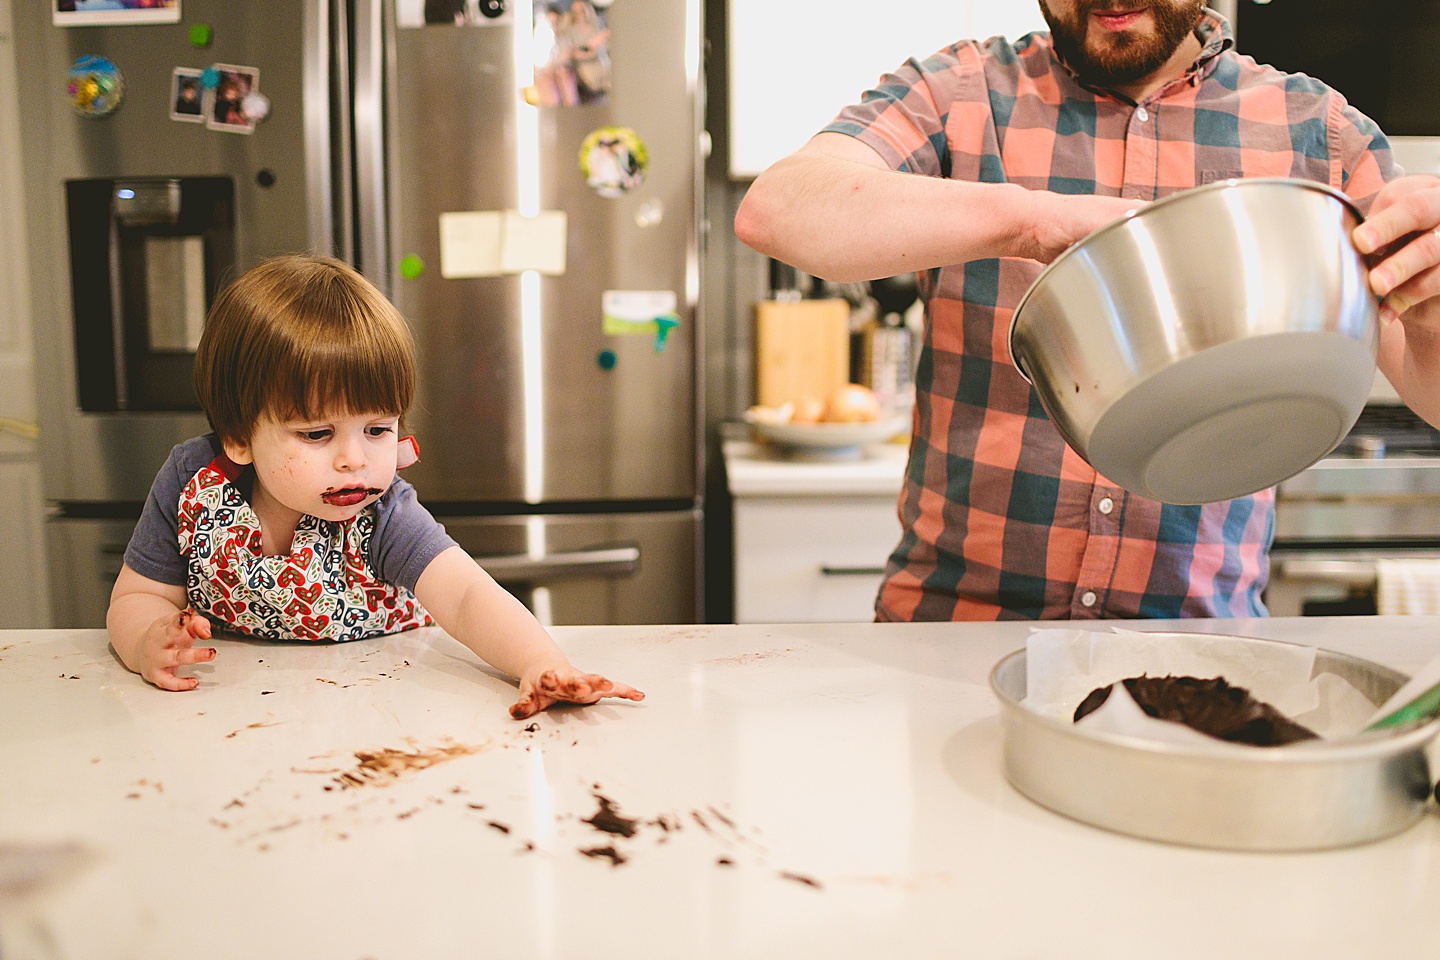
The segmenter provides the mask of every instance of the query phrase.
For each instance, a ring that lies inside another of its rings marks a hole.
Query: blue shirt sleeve
[[[383,581],[405,587],[413,593],[419,578],[431,561],[443,551],[456,544],[443,527],[418,500],[413,485],[398,477],[376,503],[376,524],[370,546],[370,559],[373,569]]]
[[[157,582],[183,587],[187,584],[187,562],[178,549],[178,508],[180,493],[192,477],[220,453],[219,441],[212,434],[175,446],[153,482],[140,518],[127,546],[124,557],[125,564],[139,574]]]

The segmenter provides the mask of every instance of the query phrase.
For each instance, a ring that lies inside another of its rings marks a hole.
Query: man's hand
[[[1440,295],[1440,178],[1424,175],[1402,177],[1386,185],[1374,199],[1369,218],[1352,233],[1356,248],[1368,258],[1370,288],[1382,299],[1380,308],[1381,330],[1377,363],[1407,405],[1432,425],[1440,425]]]
[[[598,674],[583,674],[567,665],[543,670],[537,673],[527,670],[520,680],[520,699],[509,708],[513,719],[523,719],[541,711],[556,703],[563,702],[590,704],[607,697],[639,701],[645,699],[643,693],[627,685],[613,682]]]
[[[175,670],[179,667],[213,660],[217,654],[214,648],[193,646],[196,640],[208,640],[211,636],[211,629],[207,619],[186,609],[176,614],[160,618],[147,629],[135,651],[137,662],[130,667],[143,678],[161,689],[179,691],[194,689],[199,682],[197,677],[178,677]]]
[[[1370,284],[1376,295],[1382,297],[1381,315],[1384,322],[1403,317],[1414,307],[1432,300],[1440,292],[1440,205],[1440,178],[1427,175],[1414,175],[1400,178],[1387,184],[1375,197],[1367,220],[1354,231],[1353,238],[1357,248],[1371,261]]]

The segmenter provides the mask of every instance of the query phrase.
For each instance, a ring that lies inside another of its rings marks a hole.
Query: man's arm
[[[869,280],[992,257],[1025,257],[1047,262],[1093,230],[1140,206],[1142,202],[1106,197],[1060,195],[1007,184],[984,184],[897,172],[873,149],[850,135],[830,132],[818,134],[797,152],[776,162],[753,182],[736,214],[735,233],[749,247],[822,278],[837,281]]]

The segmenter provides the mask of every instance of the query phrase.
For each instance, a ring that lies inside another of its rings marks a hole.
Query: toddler
[[[197,350],[194,386],[214,432],[174,447],[151,489],[111,596],[106,625],[115,651],[127,667],[163,690],[194,690],[199,679],[177,675],[177,668],[215,659],[216,649],[193,645],[211,636],[211,625],[246,636],[277,640],[352,640],[437,624],[493,666],[519,679],[519,698],[509,711],[518,720],[560,701],[592,703],[604,697],[644,699],[633,687],[576,670],[528,610],[481,569],[417,500],[413,488],[395,473],[417,457],[415,442],[397,432],[415,391],[415,360],[407,326],[392,304],[352,268],[328,257],[288,256],[271,259],[247,272],[216,298]]]

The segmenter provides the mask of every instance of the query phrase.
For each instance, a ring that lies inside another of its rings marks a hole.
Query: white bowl
[[[911,421],[908,415],[892,416],[873,421],[845,423],[784,424],[769,422],[748,412],[745,419],[763,437],[782,446],[805,450],[838,450],[887,441],[909,430]]]

